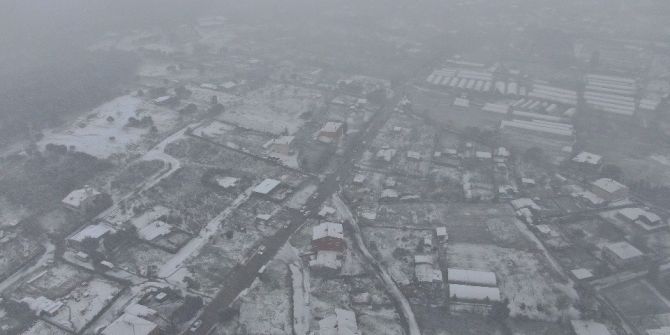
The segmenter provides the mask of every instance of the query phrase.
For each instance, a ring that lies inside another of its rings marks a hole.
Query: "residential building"
[[[312,245],[313,249],[318,250],[343,251],[345,244],[342,224],[330,222],[323,222],[313,228]]]
[[[269,178],[264,180],[253,189],[253,193],[261,195],[269,195],[282,183],[278,180],[272,179]]]
[[[326,143],[334,143],[340,140],[340,138],[345,134],[345,128],[342,122],[329,121],[320,129],[317,137],[319,141]]]
[[[618,267],[626,267],[632,265],[638,264],[644,260],[644,254],[640,250],[633,246],[629,243],[625,241],[611,243],[604,245],[602,252],[603,258],[604,258]]]
[[[501,300],[500,290],[496,287],[490,287],[476,286],[457,284],[448,284],[449,292],[449,297],[455,301],[459,301],[481,303],[489,303],[502,301]]]
[[[497,281],[495,273],[487,271],[473,270],[468,269],[448,268],[447,271],[447,282],[451,284],[458,284],[478,286],[484,286],[497,287]]]
[[[82,188],[75,190],[70,193],[62,200],[62,204],[68,209],[81,214],[85,214],[87,210],[93,206],[95,201],[98,197],[103,194],[92,187],[87,185]]]
[[[600,198],[606,201],[617,201],[626,199],[628,196],[628,187],[612,179],[606,178],[602,178],[595,181],[591,184],[591,191]]]

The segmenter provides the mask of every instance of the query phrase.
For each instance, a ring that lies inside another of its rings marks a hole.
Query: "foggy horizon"
[[[28,0],[0,3],[0,335],[371,335],[670,335],[670,2],[666,0],[246,0],[57,0]]]

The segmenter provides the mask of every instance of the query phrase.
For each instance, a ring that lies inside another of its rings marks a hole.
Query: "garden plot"
[[[185,266],[188,271],[187,276],[196,279],[202,292],[208,294],[215,294],[227,274],[236,264],[244,261],[261,242],[264,238],[272,235],[280,229],[284,221],[277,205],[268,201],[259,201],[253,198],[233,212],[227,217],[223,218],[220,229],[203,247],[197,255],[195,254],[186,261]],[[270,214],[273,218],[261,223],[256,217],[260,214]]]
[[[603,294],[615,305],[618,310],[622,313],[630,320],[640,320],[650,316],[670,313],[670,302],[665,298],[652,286],[645,279],[636,279],[606,288],[602,290]]]
[[[17,298],[27,295],[30,296],[38,296],[42,295],[51,299],[57,299],[66,295],[74,289],[92,278],[92,274],[65,263],[58,263],[43,270],[39,270],[35,272],[24,282],[17,288]]]
[[[374,275],[361,276],[343,279],[325,279],[313,276],[310,277],[310,286],[312,294],[310,298],[310,304],[312,319],[312,329],[317,329],[319,320],[333,313],[335,308],[341,308],[356,312],[359,329],[377,329],[382,321],[388,322],[387,326],[392,335],[401,327],[398,314],[397,314],[390,299],[386,294],[382,285]],[[370,293],[370,301],[362,304],[353,304],[351,296],[364,292]]]
[[[264,273],[254,283],[248,293],[240,301],[239,328],[236,332],[251,334],[287,334],[293,331],[292,313],[294,307],[291,297],[291,283],[289,279],[288,265],[300,262],[295,249],[288,247],[283,247],[275,258],[269,263]]]
[[[191,138],[187,139],[179,140],[168,145],[166,149],[167,153],[188,163],[201,165],[222,170],[229,170],[247,176],[252,179],[268,178],[272,178],[280,180],[290,187],[296,187],[301,184],[304,179],[302,174],[251,156],[223,148],[210,143],[205,142],[198,139]]]
[[[122,287],[118,284],[102,278],[94,278],[90,281],[85,282],[85,285],[78,286],[68,293],[66,297],[60,300],[65,304],[53,317],[49,317],[48,319],[71,330],[77,334],[81,331],[101,312],[112,302],[121,291]]]
[[[432,229],[423,230],[411,229],[375,228],[369,228],[363,227],[363,232],[369,248],[372,253],[377,255],[377,259],[381,261],[385,266],[396,269],[391,271],[391,276],[399,283],[403,281],[395,275],[411,280],[414,276],[414,255],[419,254],[432,254],[432,250],[428,248],[422,248],[422,242],[424,238],[428,237],[432,239],[433,233]],[[402,274],[397,273],[396,271],[402,272]]]
[[[6,233],[0,241],[0,279],[3,279],[9,276],[20,268],[25,264],[45,251],[45,248],[34,239],[28,238],[18,235],[15,233]]]
[[[577,312],[571,305],[578,298],[575,290],[566,282],[560,282],[560,276],[549,266],[549,260],[539,251],[527,251],[501,247],[495,245],[460,243],[448,243],[446,257],[449,265],[457,268],[476,269],[495,272],[497,277],[502,297],[509,299],[509,306],[512,316],[523,316],[538,320],[556,320],[563,317],[578,317]]]
[[[159,268],[169,260],[174,255],[164,250],[142,243],[137,244],[132,244],[122,248],[117,248],[110,256],[110,261],[118,266],[122,269],[134,274],[141,276],[147,276],[149,272]]]
[[[413,309],[422,330],[422,334],[441,335],[478,335],[485,334],[498,335],[503,334],[497,322],[492,322],[488,317],[477,314],[464,313],[450,314],[445,313],[443,309],[429,308],[414,304]]]
[[[182,104],[188,104],[192,103],[196,105],[200,111],[206,111],[211,107],[212,97],[215,96],[217,97],[217,101],[221,104],[227,109],[232,108],[230,107],[240,103],[241,99],[237,96],[222,92],[203,88],[194,86],[188,86],[187,89],[191,91],[191,95],[187,98],[182,100]]]
[[[24,334],[28,335],[68,335],[68,333],[42,320],[38,320],[37,322],[33,324],[30,328],[25,331]]]
[[[55,130],[49,130],[44,133],[44,138],[39,141],[38,145],[43,148],[50,143],[73,147],[77,150],[101,158],[106,158],[113,154],[122,154],[138,150],[142,138],[149,132],[148,128],[140,128],[126,127],[129,118],[134,117],[139,119],[145,116],[151,116],[156,127],[159,131],[169,129],[175,125],[178,116],[176,112],[161,108],[130,95],[125,95],[112,100],[98,107],[88,114],[81,117],[67,128]]]
[[[275,84],[250,92],[245,96],[242,104],[227,111],[219,117],[220,120],[232,123],[242,127],[273,134],[278,135],[286,131],[290,134],[294,134],[305,122],[299,117],[304,113],[316,110],[322,102],[322,95],[319,91],[287,85]]]
[[[178,213],[182,220],[180,229],[188,233],[197,234],[205,224],[218,215],[230,205],[235,198],[237,194],[215,192],[213,188],[206,186],[203,182],[203,176],[208,169],[203,167],[187,165],[163,180],[155,186],[145,192],[145,197],[148,202],[148,207],[158,205],[169,208]]]

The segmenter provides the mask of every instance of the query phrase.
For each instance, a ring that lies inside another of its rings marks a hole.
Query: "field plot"
[[[38,144],[42,148],[50,143],[72,146],[77,150],[101,158],[106,158],[111,155],[117,153],[121,154],[131,152],[138,147],[144,135],[148,133],[150,129],[129,127],[127,125],[129,118],[133,117],[139,119],[145,116],[151,116],[154,125],[159,131],[168,129],[176,125],[178,114],[173,111],[161,108],[132,96],[121,96],[98,107],[87,115],[83,116],[67,129],[53,130],[45,132],[44,137]]]
[[[640,326],[640,329],[644,329],[644,322],[651,322],[655,315],[670,313],[670,302],[665,298],[645,280],[633,280],[603,289],[602,292],[609,301],[632,323]]]
[[[202,293],[214,294],[220,287],[225,276],[238,262],[242,262],[258,246],[264,237],[271,236],[287,222],[287,218],[279,211],[280,207],[276,204],[270,201],[255,198],[251,198],[222,221],[220,230],[201,250],[199,254],[187,260],[186,265],[190,277],[195,278],[200,283]],[[257,219],[257,215],[271,215],[270,219],[263,221]]]
[[[26,330],[25,334],[36,335],[68,335],[68,333],[42,320],[39,320],[34,324],[27,330]]]
[[[262,178],[272,178],[280,180],[284,183],[291,187],[296,187],[304,180],[304,176],[299,173],[241,153],[229,150],[194,138],[182,139],[168,145],[166,149],[167,153],[182,160],[187,164],[205,166],[214,169],[230,171],[237,174],[256,180]]]
[[[239,127],[216,120],[207,125],[194,129],[193,134],[206,137],[216,142],[232,148],[250,152],[259,155],[263,154],[268,150],[262,146],[277,136],[249,129]]]
[[[423,88],[415,87],[410,94],[414,111],[423,112],[432,119],[455,128],[474,127],[485,127],[492,128],[498,125],[499,121],[505,118],[505,115],[501,114],[486,112],[482,111],[480,107],[473,104],[467,108],[453,106],[455,95],[451,94]]]
[[[497,324],[486,317],[478,314],[461,313],[455,314],[446,314],[442,309],[427,308],[415,305],[413,308],[418,321],[422,329],[422,334],[431,335],[459,335],[502,334]]]
[[[163,180],[144,194],[148,201],[148,205],[158,205],[175,210],[183,220],[179,228],[187,233],[196,234],[204,225],[230,205],[237,195],[236,192],[217,192],[203,183],[203,177],[208,168],[191,165],[187,165]]]
[[[110,256],[110,261],[114,264],[127,271],[141,276],[145,276],[149,273],[150,269],[157,269],[168,261],[173,255],[170,253],[161,249],[142,243],[137,243],[121,248],[117,248]]]
[[[85,328],[107,305],[113,301],[122,288],[119,284],[100,278],[95,278],[87,282],[85,286],[79,286],[68,293],[68,298],[64,300],[65,305],[56,315],[50,318],[52,321],[65,326],[75,332],[79,332]]]
[[[240,301],[240,310],[237,333],[258,334],[282,334],[291,333],[293,328],[292,319],[291,283],[288,265],[299,261],[294,249],[285,246],[280,252],[268,265],[266,270],[260,278],[255,281],[248,293]]]
[[[289,85],[275,84],[248,93],[242,104],[231,109],[219,117],[223,121],[229,122],[245,128],[278,135],[287,130],[289,134],[294,134],[305,122],[299,117],[304,113],[315,110],[322,102],[322,94],[318,91]]]
[[[13,292],[13,297],[19,300],[28,297],[33,298],[44,296],[55,301],[63,302],[63,306],[58,310],[55,315],[46,317],[49,321],[57,324],[76,333],[84,329],[121,291],[123,287],[119,284],[97,276],[91,273],[67,264],[56,263],[44,270],[40,270],[25,282],[21,283],[19,287]]]
[[[0,243],[0,279],[3,279],[10,275],[16,271],[27,262],[39,255],[43,253],[45,249],[38,241],[15,234],[5,234]]]
[[[549,262],[542,253],[501,247],[494,245],[459,243],[448,243],[446,255],[449,266],[470,269],[477,269],[495,272],[498,279],[501,295],[510,301],[511,316],[524,316],[538,320],[555,320],[564,316],[577,316],[576,311],[571,305],[577,298],[577,294],[569,284],[560,280],[560,276],[548,264]]]

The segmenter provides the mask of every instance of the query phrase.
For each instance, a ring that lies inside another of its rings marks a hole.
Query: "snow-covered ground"
[[[172,258],[161,267],[158,273],[158,277],[165,278],[172,282],[181,284],[185,276],[189,272],[182,271],[178,271],[190,257],[196,256],[202,248],[219,230],[222,221],[234,210],[246,201],[251,195],[253,187],[251,187],[237,197],[233,203],[225,210],[207,223],[207,224],[200,232],[199,236],[194,238],[177,252]]]
[[[577,311],[569,306],[577,299],[577,294],[568,281],[561,281],[547,259],[540,254],[532,253],[528,251],[500,247],[495,245],[460,243],[450,243],[447,247],[447,255],[448,263],[453,267],[496,272],[502,297],[510,300],[509,307],[513,316],[525,316],[532,319],[553,321],[565,315],[572,317],[578,317]],[[562,300],[568,304],[561,310],[557,307],[559,300]]]
[[[278,84],[255,91],[249,93],[242,105],[232,108],[219,117],[222,120],[247,128],[278,135],[288,130],[288,134],[294,134],[304,124],[304,120],[300,118],[300,115],[313,109],[321,103],[322,97],[318,91]]]
[[[65,306],[59,310],[57,314],[50,319],[56,323],[78,332],[84,328],[99,313],[108,305],[121,290],[118,285],[107,280],[97,278],[88,282],[86,286],[79,286],[69,293],[67,297],[64,301]]]
[[[133,96],[126,95],[114,99],[96,108],[91,112],[78,118],[73,124],[63,129],[51,129],[44,132],[44,137],[38,143],[39,148],[43,148],[49,143],[72,146],[78,151],[84,152],[99,158],[105,158],[116,153],[125,153],[136,148],[143,135],[147,134],[149,129],[125,127],[130,117],[140,118],[144,116],[151,116],[155,125],[159,130],[168,128],[174,125],[178,116],[176,112],[160,108]]]

